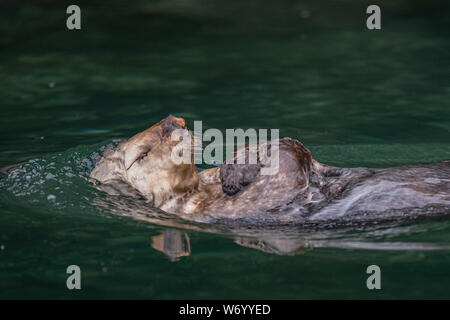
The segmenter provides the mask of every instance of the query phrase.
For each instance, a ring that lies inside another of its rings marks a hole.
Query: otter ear
[[[222,185],[222,190],[227,194],[231,196],[237,193],[250,183],[254,181],[260,170],[261,166],[258,164],[223,164],[220,168],[220,178]]]

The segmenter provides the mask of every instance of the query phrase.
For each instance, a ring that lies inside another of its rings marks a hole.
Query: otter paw
[[[236,194],[255,179],[258,174],[260,170],[260,165],[256,164],[223,164],[220,169],[220,179],[222,183],[222,190],[227,194],[231,196]]]
[[[239,192],[240,190],[240,188],[236,186],[232,185],[227,185],[223,184],[222,186],[222,190],[227,194],[231,196]]]

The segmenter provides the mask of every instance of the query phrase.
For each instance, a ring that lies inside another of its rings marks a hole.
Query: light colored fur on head
[[[189,164],[177,164],[172,161],[170,157],[171,151],[180,141],[173,141],[170,134],[165,134],[162,128],[162,121],[173,121],[170,117],[163,120],[159,123],[144,131],[121,143],[114,149],[107,150],[104,154],[103,158],[97,165],[91,174],[92,178],[104,184],[113,183],[118,180],[123,181],[129,184],[147,198],[152,201],[153,205],[158,206],[166,200],[173,196],[184,193],[197,187],[198,183],[198,173],[193,161]]]

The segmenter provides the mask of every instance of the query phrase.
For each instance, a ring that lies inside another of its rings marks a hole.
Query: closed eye
[[[149,150],[148,150],[137,157],[126,170],[128,170],[137,162],[142,160],[146,157],[147,157],[151,150],[150,148]]]
[[[144,152],[139,156],[137,160],[141,160],[148,156],[150,154],[151,150],[151,148],[148,149],[148,150]]]
[[[139,158],[139,160],[143,159],[143,158],[147,157],[147,156],[149,152],[146,152],[142,154]]]

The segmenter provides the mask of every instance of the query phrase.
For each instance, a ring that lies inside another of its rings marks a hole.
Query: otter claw
[[[231,196],[236,194],[255,179],[258,174],[260,170],[260,165],[256,164],[224,164],[220,169],[220,177],[222,184],[222,190],[227,194]]]
[[[231,196],[234,195],[240,191],[240,188],[238,188],[234,186],[229,186],[223,185],[222,188],[223,191],[227,194]]]

